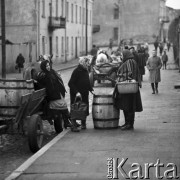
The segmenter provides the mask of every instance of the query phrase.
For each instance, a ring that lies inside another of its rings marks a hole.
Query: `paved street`
[[[160,175],[166,179],[164,172],[169,169],[173,169],[171,166],[167,167],[168,163],[174,163],[174,166],[177,167],[177,175],[180,175],[180,153],[179,155],[180,143],[179,141],[180,137],[180,90],[174,88],[175,83],[180,80],[180,76],[178,70],[161,70],[162,81],[159,85],[159,94],[154,95],[152,94],[150,85],[148,82],[148,72],[146,71],[141,92],[144,111],[140,113],[136,113],[135,124],[135,131],[121,131],[120,129],[108,130],[95,130],[93,127],[93,123],[91,115],[88,117],[87,130],[83,130],[79,133],[69,132],[50,148],[22,173],[18,180],[33,180],[31,179],[42,180],[58,179],[65,180],[65,179],[88,180],[99,179],[106,180],[108,171],[107,164],[107,158],[119,158],[119,162],[123,159],[129,158],[123,167],[123,168],[127,174],[137,166],[132,167],[132,163],[138,163],[142,168],[142,175],[147,176],[145,172],[145,163],[151,163],[156,164],[158,159],[165,165],[160,168]],[[157,179],[155,168],[150,168],[149,173],[152,180]],[[122,112],[120,112],[120,125],[124,123],[124,118]],[[124,179],[120,172],[119,173],[119,179]],[[168,176],[173,175],[171,171]],[[134,175],[137,175],[137,170]],[[170,59],[169,64],[172,63]]]

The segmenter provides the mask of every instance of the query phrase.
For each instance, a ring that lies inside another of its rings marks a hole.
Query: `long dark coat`
[[[88,71],[81,65],[78,65],[78,66],[73,72],[69,81],[68,85],[70,89],[70,94],[71,104],[73,104],[75,100],[76,96],[76,95],[78,92],[80,93],[82,97],[82,101],[88,105],[89,106],[89,92],[93,91],[93,90],[90,84],[89,75]],[[89,115],[89,107],[88,109],[87,115]]]
[[[141,97],[139,89],[137,93],[129,94],[119,94],[116,86],[114,93],[115,106],[119,109],[130,112],[140,112],[143,110],[142,105]],[[126,55],[123,54],[124,59],[125,58],[123,63],[118,71],[119,74],[123,76],[123,81],[128,79],[129,78],[135,79],[139,84],[140,85],[141,83],[139,70],[137,64],[135,60],[133,60],[133,56],[128,51]],[[127,73],[128,75],[128,76],[126,75]]]

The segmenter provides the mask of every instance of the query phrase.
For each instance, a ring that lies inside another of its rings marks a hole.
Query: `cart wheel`
[[[111,79],[116,80],[116,73],[114,71],[110,76]],[[112,87],[115,87],[116,83],[114,82],[112,82]]]
[[[60,117],[61,119],[57,118],[59,117],[54,118],[54,126],[56,133],[61,133],[63,131],[62,124],[62,116]]]
[[[90,83],[93,88],[94,86],[94,73],[92,72],[91,71],[89,75],[90,81]]]
[[[30,150],[34,153],[38,151],[42,146],[43,140],[43,126],[42,121],[40,116],[36,114],[35,114],[31,116],[29,121],[28,130],[28,141]]]

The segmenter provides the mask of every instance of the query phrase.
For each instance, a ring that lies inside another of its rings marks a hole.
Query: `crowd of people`
[[[114,100],[114,104],[119,110],[123,110],[124,115],[125,119],[125,125],[120,126],[121,130],[130,130],[134,129],[135,112],[141,112],[143,109],[141,98],[140,90],[139,90],[142,86],[143,76],[145,73],[145,66],[149,71],[149,81],[151,84],[152,94],[156,94],[159,93],[158,88],[158,84],[161,80],[160,74],[160,70],[162,66],[166,70],[166,65],[168,58],[166,51],[163,51],[162,57],[157,56],[157,48],[154,43],[155,48],[152,53],[152,55],[149,55],[149,47],[148,43],[143,44],[145,45],[138,44],[136,48],[133,46],[125,46],[116,50],[112,50],[111,54],[108,54],[107,51],[100,49],[93,45],[91,52],[92,59],[90,63],[89,58],[85,56],[79,58],[79,64],[73,71],[69,80],[68,84],[70,91],[70,100],[72,105],[77,97],[83,101],[88,106],[86,116],[90,115],[89,114],[89,92],[93,92],[93,88],[91,85],[89,77],[89,65],[93,66],[95,65],[97,66],[106,63],[117,63],[121,62],[118,69],[117,74],[117,78],[116,82],[120,82],[132,79],[138,82],[138,86],[139,86],[137,93],[123,94],[119,94],[115,87],[113,95]],[[34,81],[35,89],[46,88],[47,96],[48,106],[51,116],[55,121],[59,121],[61,127],[59,132],[63,131],[63,128],[60,115],[63,115],[64,125],[65,128],[70,127],[73,132],[79,132],[79,126],[81,126],[81,129],[86,129],[86,119],[81,121],[81,125],[76,121],[79,119],[72,119],[65,100],[66,89],[64,85],[63,81],[60,75],[53,69],[52,60],[52,56],[45,55],[41,56],[41,60],[39,63],[40,71],[36,69],[34,65],[32,66],[30,70],[25,71],[24,76],[25,79],[31,78],[35,80]],[[31,74],[28,76],[29,72]],[[160,53],[161,56],[161,50]]]

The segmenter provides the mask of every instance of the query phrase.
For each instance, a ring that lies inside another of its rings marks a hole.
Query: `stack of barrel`
[[[96,129],[111,129],[118,128],[119,122],[119,110],[114,106],[113,99],[113,88],[102,87],[101,87],[94,88],[95,92],[93,97],[92,116],[95,130]]]

